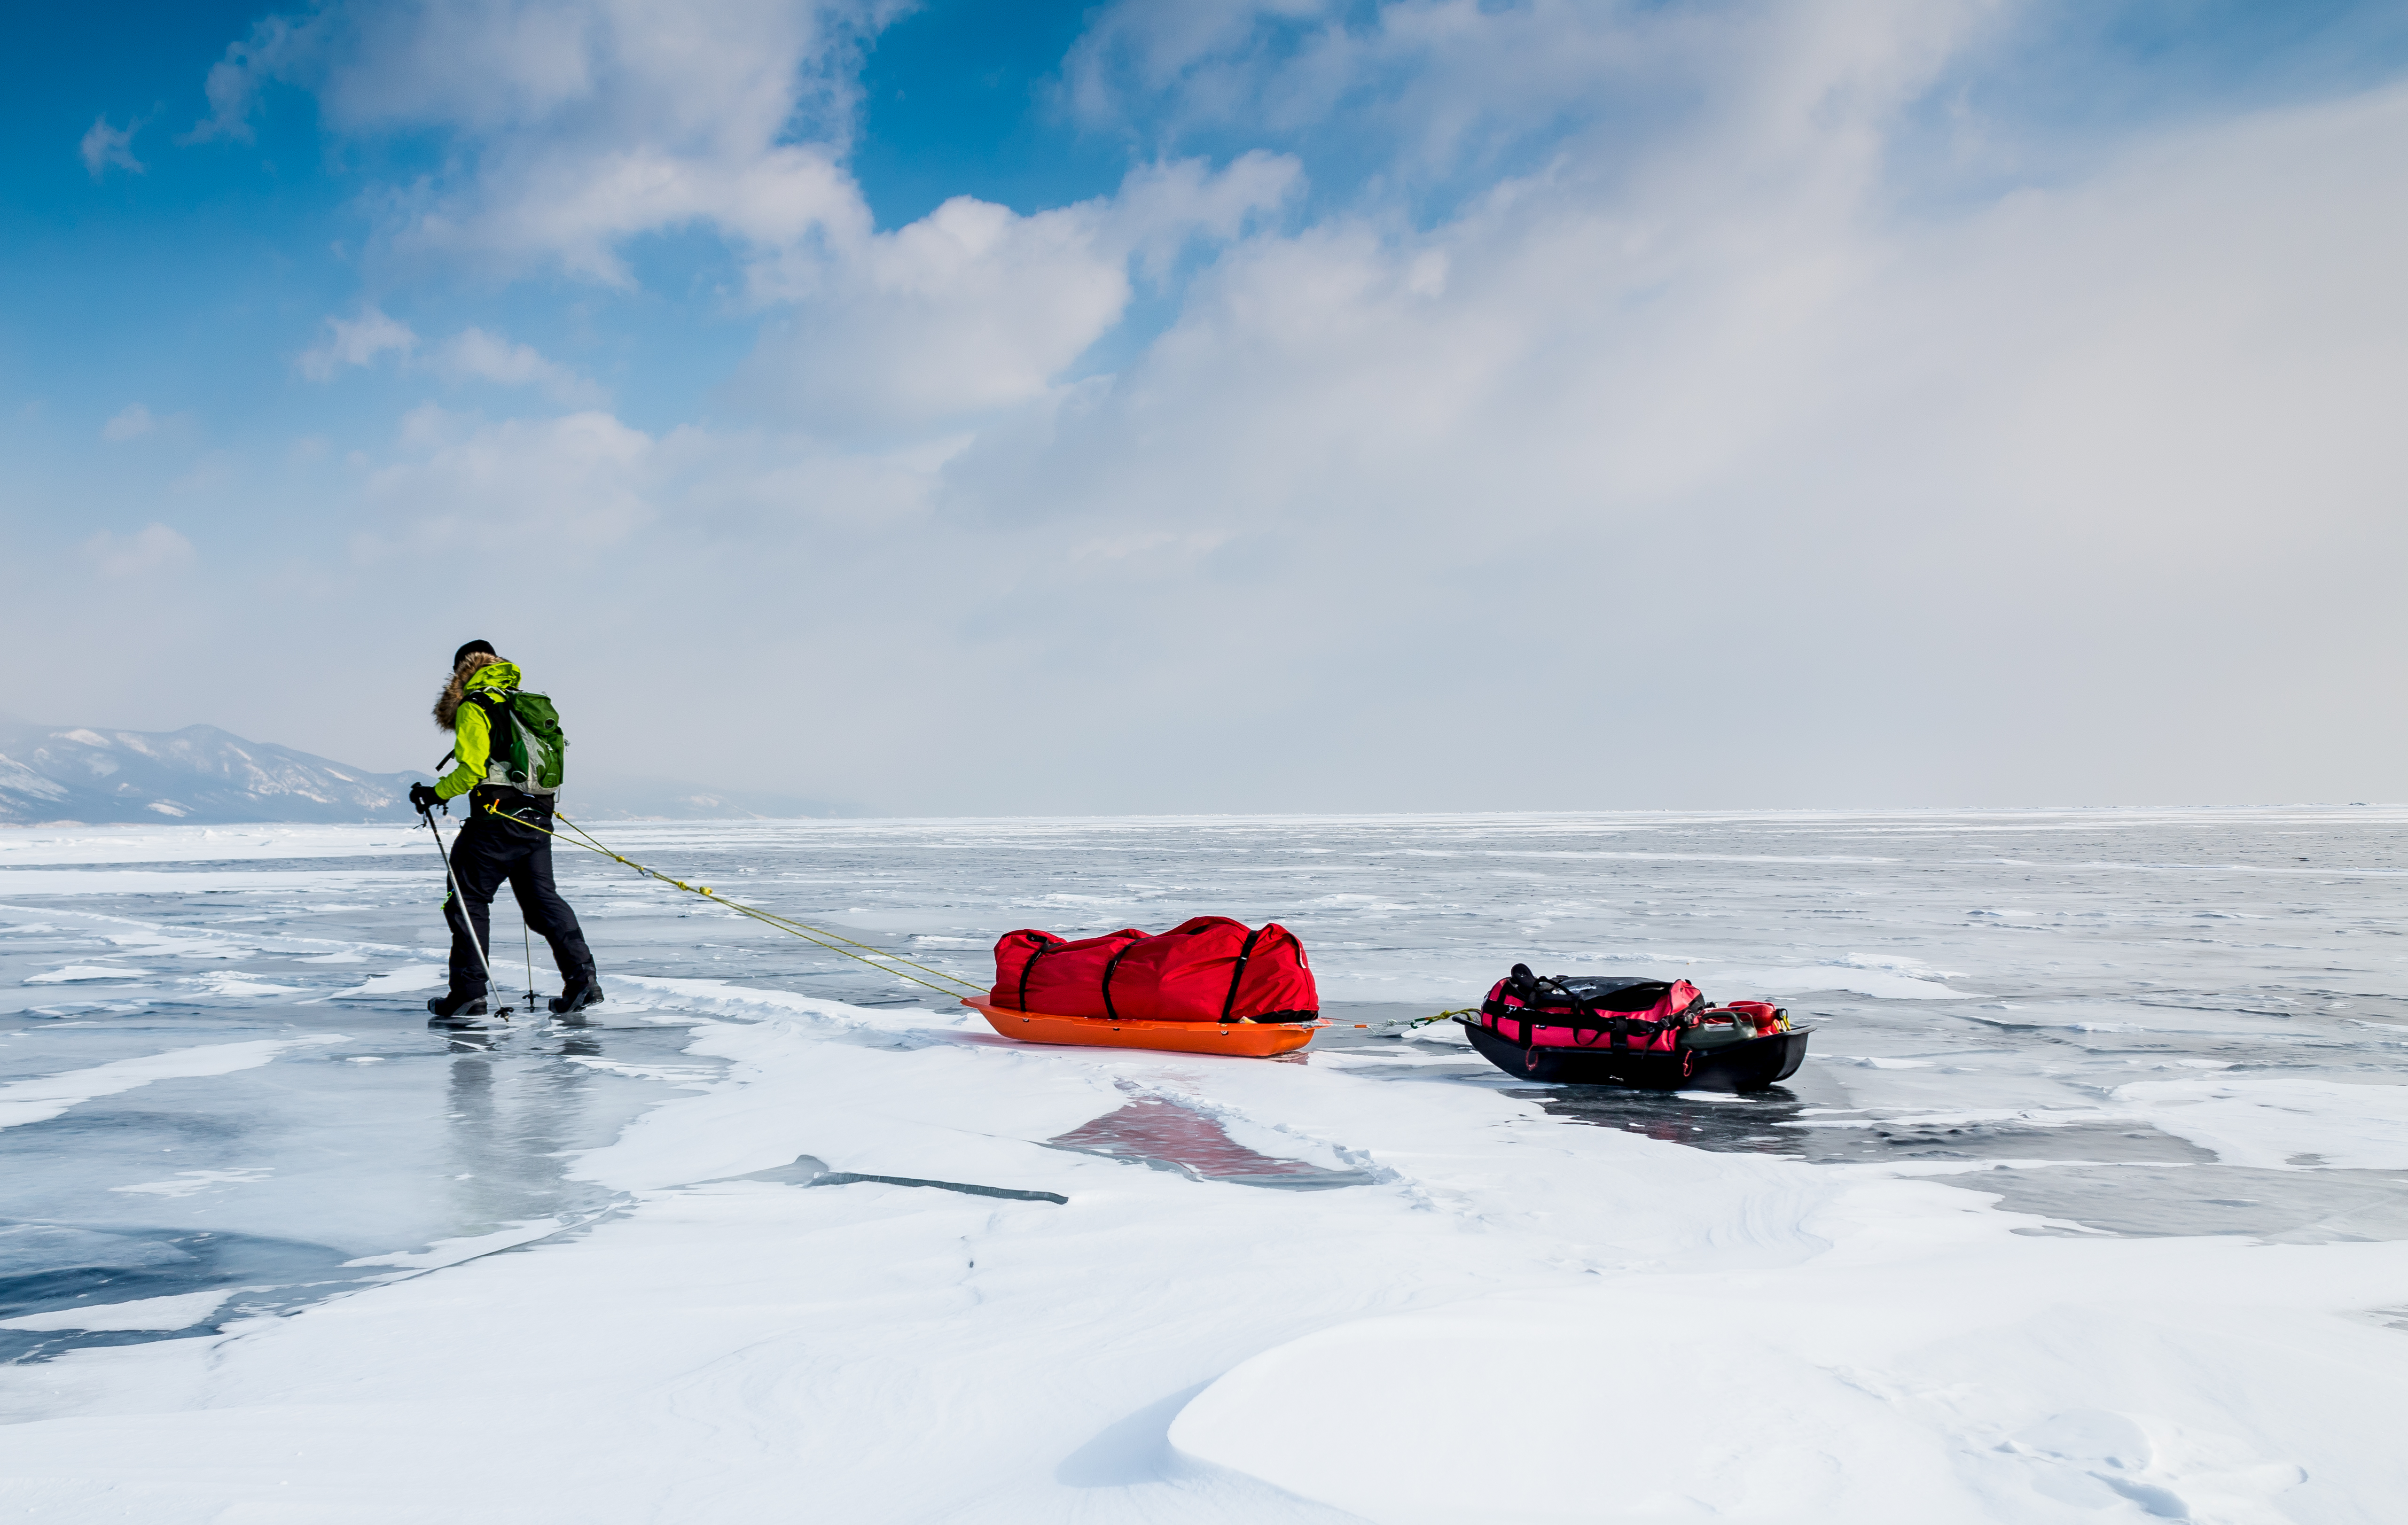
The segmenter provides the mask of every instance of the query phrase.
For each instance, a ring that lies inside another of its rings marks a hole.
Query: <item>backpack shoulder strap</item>
[[[515,690],[500,691],[484,690],[464,696],[464,703],[474,703],[487,715],[489,727],[488,750],[488,767],[496,757],[503,762],[505,773],[523,776],[524,767],[511,702],[519,691]]]

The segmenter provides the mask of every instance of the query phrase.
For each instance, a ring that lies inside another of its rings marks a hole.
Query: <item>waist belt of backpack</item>
[[[532,824],[528,816],[548,819],[552,812],[548,803],[544,798],[508,785],[481,782],[472,788],[469,795],[472,812],[481,813],[481,805],[490,803],[494,807],[494,812],[503,819],[524,824]]]

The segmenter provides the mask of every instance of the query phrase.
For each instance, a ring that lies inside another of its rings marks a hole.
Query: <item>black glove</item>
[[[442,802],[435,788],[430,784],[421,782],[412,784],[408,792],[409,803],[420,813],[424,816]]]

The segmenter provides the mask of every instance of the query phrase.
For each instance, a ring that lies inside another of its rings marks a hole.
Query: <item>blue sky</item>
[[[640,4],[454,0],[442,4],[59,8],[23,21],[0,241],[0,592],[19,651],[0,708],[36,720],[165,729],[199,720],[380,767],[421,762],[430,664],[472,632],[516,648],[588,718],[595,769],[929,811],[1878,804],[2397,795],[2374,762],[2226,735],[2236,711],[2302,723],[2397,683],[2400,616],[2372,571],[2397,550],[2401,460],[2365,400],[2400,381],[2402,9],[2353,3],[1579,3]],[[1632,713],[1784,746],[1628,757],[1614,743]],[[656,756],[668,694],[727,717],[725,756]],[[1565,716],[1575,743],[1539,755],[1476,743],[1499,709]],[[2248,612],[2266,579],[2317,598],[2294,620]]]

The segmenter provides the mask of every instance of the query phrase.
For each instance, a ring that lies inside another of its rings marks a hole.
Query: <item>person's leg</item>
[[[458,893],[447,892],[444,910],[452,936],[449,966],[450,987],[452,995],[480,996],[487,992],[486,966],[478,954],[480,948],[491,953],[490,911],[492,896],[509,870],[509,844],[502,834],[473,820],[457,834],[451,852],[452,876],[458,881]]]
[[[595,962],[576,917],[555,888],[550,841],[536,842],[510,865],[509,882],[529,929],[546,939],[566,988],[595,977]]]

